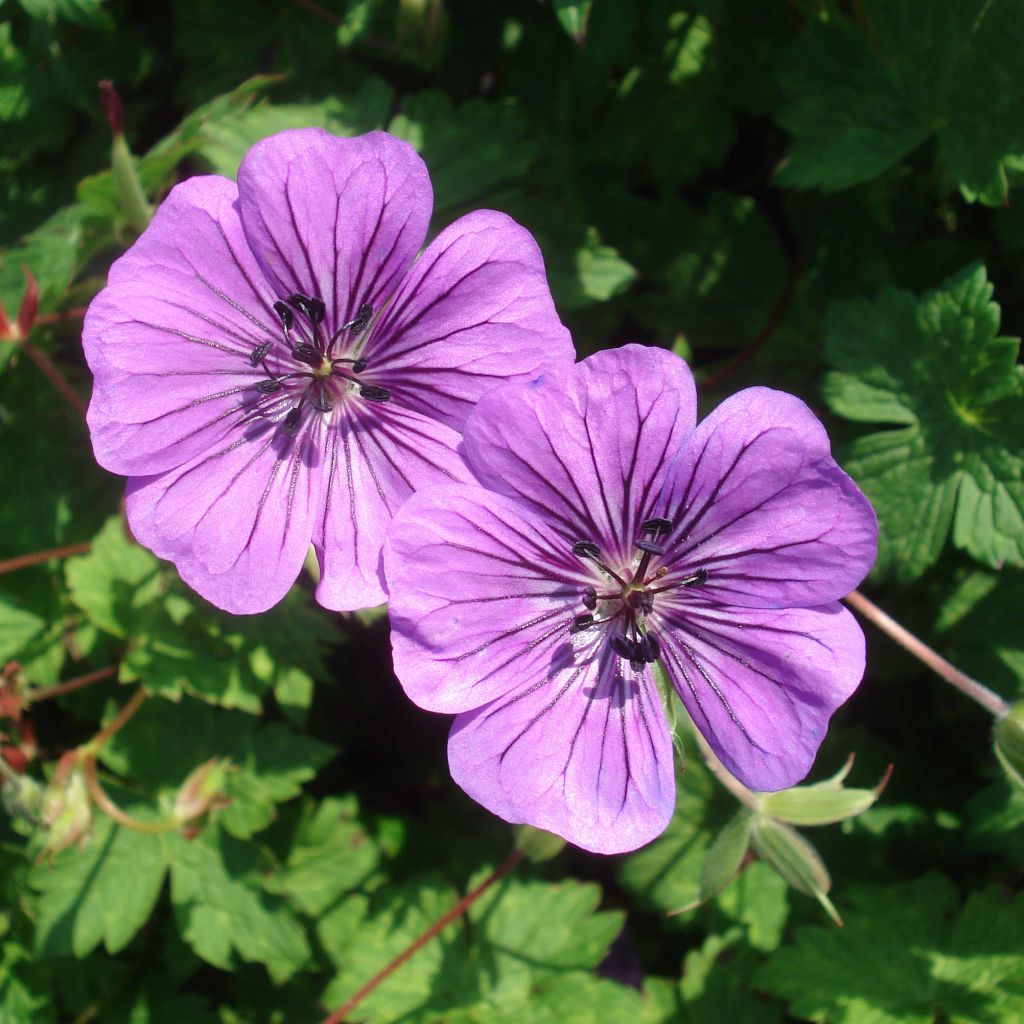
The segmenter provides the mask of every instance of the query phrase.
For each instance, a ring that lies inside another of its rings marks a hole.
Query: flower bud
[[[80,760],[78,751],[69,751],[62,756],[41,798],[40,818],[45,831],[43,842],[44,851],[55,855],[72,844],[85,845],[92,831],[92,802]]]
[[[754,821],[754,816],[748,809],[742,809],[727,823],[708,847],[703,864],[697,897],[685,906],[670,912],[670,916],[691,911],[726,889],[736,875],[749,851]]]
[[[229,760],[220,758],[214,758],[197,767],[186,779],[178,791],[174,805],[173,816],[180,824],[193,826],[185,831],[190,839],[197,833],[202,820],[211,810],[223,808],[231,802],[224,792],[228,774],[233,769]]]
[[[761,808],[765,815],[776,820],[799,826],[814,826],[836,823],[859,815],[874,804],[887,784],[892,770],[891,764],[882,779],[874,789],[848,789],[841,785],[853,764],[852,754],[844,766],[835,776],[820,783],[795,787],[777,792],[763,794],[761,798]]]
[[[530,862],[537,863],[552,859],[565,847],[565,840],[558,836],[544,830],[528,825],[520,825],[515,828],[515,848],[521,852]]]
[[[759,816],[754,823],[752,838],[753,845],[759,856],[767,863],[795,890],[815,897],[837,925],[842,926],[842,921],[827,895],[831,887],[831,879],[824,863],[814,846],[789,825]]]
[[[1012,783],[1020,789],[1024,789],[1024,701],[1016,705],[996,723],[994,734],[995,752],[1006,774]]]

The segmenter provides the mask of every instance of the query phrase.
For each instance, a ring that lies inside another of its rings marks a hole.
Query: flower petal
[[[127,502],[128,521],[137,539],[157,554],[174,562],[184,580],[210,602],[228,611],[241,614],[263,611],[281,600],[297,577],[309,548],[320,497],[323,422],[319,416],[307,419],[305,431],[290,439],[272,422],[256,421],[249,431],[163,475],[129,479]]]
[[[224,178],[212,176],[191,178],[172,190],[139,240],[111,268],[108,285],[88,308],[83,331],[84,348],[95,382],[88,417],[96,458],[107,470],[127,475],[151,475],[177,466],[221,442],[231,427],[241,399],[265,373],[250,365],[251,352],[264,341],[281,342],[281,327],[271,308],[273,294],[248,249],[238,217],[236,185]]]
[[[684,538],[670,546],[668,561],[674,577],[707,568],[710,579],[699,591],[706,600],[751,607],[811,606],[836,600],[855,588],[871,568],[877,552],[877,521],[868,500],[831,457],[828,438],[823,426],[803,402],[790,395],[765,388],[750,388],[730,397],[698,426],[675,467],[658,512],[675,523],[674,537]]]
[[[810,769],[832,713],[850,696],[862,678],[865,661],[864,635],[850,612],[836,603],[810,609],[765,610],[749,608],[659,607],[657,634],[661,642],[662,663],[694,722],[728,770],[750,789],[772,792],[798,783]]]
[[[492,211],[477,211],[459,219],[442,233],[420,257],[371,334],[364,355],[374,370],[374,379],[402,398],[404,403],[459,430],[477,399],[500,383],[535,377],[542,369],[571,365],[575,357],[569,334],[558,318],[549,290],[541,253],[531,234],[506,215]]]
[[[622,661],[604,644],[602,656],[575,667],[553,671],[536,679],[525,679],[518,693],[456,718],[449,740],[449,765],[453,779],[473,798],[509,822],[530,824],[553,832],[584,849],[601,853],[618,853],[636,849],[658,836],[669,823],[675,804],[673,749],[660,700],[650,673],[621,672]]]
[[[696,402],[693,378],[683,360],[661,349],[630,345],[615,350],[599,352],[573,367],[546,373],[538,380],[524,385],[507,385],[484,396],[466,422],[463,453],[471,469],[485,487],[516,498],[554,526],[569,544],[581,539],[597,542],[606,558],[631,562],[641,522],[649,515],[673,457],[694,427]]]
[[[320,298],[326,304],[326,326],[330,331],[355,318],[364,303],[379,310],[408,269],[423,243],[432,207],[432,192],[426,167],[410,145],[380,131],[355,138],[338,138],[316,128],[284,131],[258,142],[247,154],[239,168],[238,181],[241,217],[252,250],[281,298],[297,293]]]
[[[500,698],[521,687],[524,679],[539,678],[584,640],[568,632],[575,615],[586,611],[581,600],[588,579],[581,563],[542,520],[506,498],[473,485],[432,487],[418,493],[404,504],[388,530],[384,561],[389,592],[395,672],[410,698],[421,707],[440,712],[467,711]]]
[[[337,411],[341,417],[327,435],[322,503],[313,538],[323,574],[316,593],[320,604],[339,611],[370,607],[386,600],[381,562],[385,532],[395,512],[414,490],[443,481],[463,482],[470,476],[457,452],[459,436],[449,428],[392,402],[371,404],[351,395]]]

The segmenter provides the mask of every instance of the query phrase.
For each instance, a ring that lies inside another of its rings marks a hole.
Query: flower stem
[[[524,857],[522,852],[515,850],[479,885],[469,892],[444,915],[436,921],[377,974],[344,1003],[341,1007],[324,1020],[321,1024],[342,1024],[348,1014],[353,1010],[385,980],[446,927],[460,917],[492,886],[514,870]]]
[[[73,691],[107,679],[117,675],[120,666],[112,665],[78,676],[55,685],[28,690],[27,701],[33,704],[58,697]]]
[[[937,674],[987,710],[997,718],[1003,717],[1009,710],[1009,705],[997,694],[961,671],[893,619],[880,608],[858,591],[853,591],[844,599],[849,605]]]
[[[146,691],[140,686],[129,700],[120,710],[116,716],[90,740],[85,744],[83,749],[88,756],[93,756],[110,739],[126,725],[139,709],[146,697]]]
[[[694,736],[707,766],[711,772],[718,780],[741,804],[754,811],[760,810],[760,800],[756,794],[741,784],[725,767],[713,752],[710,746],[699,731],[695,729]]]
[[[159,834],[177,829],[180,823],[175,819],[153,822],[141,820],[127,813],[114,802],[102,787],[98,778],[95,754],[90,754],[82,760],[82,768],[88,790],[96,806],[119,825],[146,834]]]
[[[39,315],[34,319],[34,325],[39,326],[55,324],[84,318],[86,311],[86,307],[76,307],[70,309]]]
[[[45,353],[29,340],[25,339],[18,343],[20,348],[35,364],[77,413],[84,418],[87,408],[86,404],[74,390],[57,366]]]
[[[54,559],[85,553],[91,548],[91,541],[74,544],[15,557],[0,561],[0,575]]]

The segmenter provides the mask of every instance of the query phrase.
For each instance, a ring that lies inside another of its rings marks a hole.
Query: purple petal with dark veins
[[[350,394],[335,412],[337,418],[326,439],[320,509],[313,538],[323,573],[316,597],[323,606],[340,611],[368,607],[384,602],[387,596],[382,579],[381,553],[385,532],[395,512],[416,489],[443,481],[463,482],[471,478],[456,449],[460,437],[451,429],[391,401],[373,404]]]
[[[110,283],[88,307],[82,341],[95,381],[88,419],[97,461],[110,471],[130,475],[149,475],[166,471],[221,443],[236,425],[236,412],[244,396],[265,373],[251,366],[250,353],[263,342],[280,339],[280,329],[270,305],[273,296],[248,248],[237,216],[235,184],[222,177],[192,177],[172,190],[141,237],[110,269]],[[272,351],[269,364],[276,365],[279,354]]]
[[[877,521],[869,502],[831,457],[828,437],[822,425],[802,401],[786,393],[753,387],[728,398],[699,425],[673,469],[664,497],[658,504],[658,513],[675,523],[671,537],[658,539],[668,549],[664,561],[672,570],[665,583],[705,568],[710,576],[698,593],[707,600],[749,607],[815,606],[844,596],[860,583],[876,559]]]
[[[465,424],[463,450],[471,470],[484,486],[517,499],[555,527],[569,545],[578,540],[595,541],[605,556],[620,560],[631,559],[641,522],[648,518],[671,463],[695,425],[696,397],[692,376],[684,361],[661,349],[630,345],[619,349],[599,352],[573,367],[549,372],[533,383],[507,385],[484,396]]]
[[[317,128],[284,131],[263,140],[251,148],[239,168],[238,181],[241,221],[253,252],[281,299],[296,293],[320,298],[326,306],[326,328],[332,331],[356,317],[363,303],[379,309],[407,272],[423,242],[432,207],[432,191],[426,167],[410,145],[380,131],[354,138],[339,138]]]
[[[692,719],[727,769],[750,789],[764,791],[782,790],[801,781],[810,770],[832,714],[852,693],[862,678],[865,661],[864,635],[851,613],[837,603],[806,609],[767,610],[750,608],[694,606],[680,598],[670,604],[659,603],[656,627],[662,650],[661,661]]]
[[[126,510],[133,535],[159,556],[174,561],[183,579],[204,597],[222,609],[241,614],[264,611],[282,599],[298,575],[310,545],[320,498],[323,424],[318,416],[308,418],[296,437],[288,438],[271,422],[257,421],[219,446],[166,473],[156,476],[129,479]]]
[[[634,673],[604,644],[599,657],[525,678],[517,692],[456,718],[448,743],[449,764],[453,779],[472,797],[508,822],[528,824],[554,832],[584,849],[607,854],[633,850],[657,837],[669,823],[675,804],[673,748],[658,694],[650,672]]]
[[[375,326],[363,354],[373,371],[375,381],[389,388],[406,405],[459,430],[477,399],[500,383],[530,379],[544,369],[571,365],[575,356],[569,334],[558,319],[550,294],[541,253],[531,234],[506,215],[492,211],[478,211],[462,217],[439,235],[420,257]]]

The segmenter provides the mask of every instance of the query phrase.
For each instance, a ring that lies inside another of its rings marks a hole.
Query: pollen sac
[[[656,537],[668,534],[673,529],[673,524],[670,520],[659,517],[655,517],[646,520],[640,524],[641,535],[647,535]]]
[[[595,558],[599,557],[600,552],[597,544],[591,541],[581,540],[574,544],[572,550],[573,554],[579,557],[590,557]]]
[[[361,373],[366,369],[367,361],[362,358],[357,358],[352,363],[351,368],[354,373]]]
[[[250,355],[250,364],[255,367],[264,361],[272,345],[272,341],[265,341],[255,348]]]
[[[301,418],[301,410],[299,406],[291,408],[283,421],[283,428],[285,432],[292,435],[297,432]]]
[[[258,382],[256,387],[259,392],[266,395],[274,394],[282,389],[283,385],[278,379],[269,379]]]
[[[695,573],[681,580],[679,585],[685,587],[696,587],[704,585],[709,580],[709,573],[707,569],[701,568]]]
[[[383,402],[388,400],[392,393],[386,388],[374,385],[361,385],[359,393],[363,397],[371,401]]]
[[[273,309],[277,314],[286,330],[290,330],[294,324],[294,315],[292,311],[284,301],[276,301],[273,305]]]
[[[622,634],[614,634],[611,640],[611,645],[614,652],[625,660],[634,661],[641,660],[637,645],[628,637]]]
[[[318,325],[324,320],[325,312],[325,306],[322,300],[300,294],[294,294],[287,299],[290,305],[301,312],[311,324]]]
[[[292,355],[297,360],[313,367],[319,366],[323,360],[321,353],[312,345],[305,342],[301,342],[292,349]]]
[[[358,334],[365,330],[369,323],[373,315],[374,310],[372,305],[368,304],[362,304],[355,319],[346,324],[343,328]]]
[[[637,546],[640,550],[653,555],[663,555],[666,550],[664,546],[642,539],[637,541]]]
[[[583,595],[582,602],[584,606],[592,611],[597,608],[597,594],[596,589],[592,586],[588,586],[585,590]]]
[[[638,646],[640,655],[646,663],[653,663],[657,661],[661,652],[660,643],[656,635],[649,632],[641,638]]]
[[[314,408],[320,412],[325,413],[330,412],[333,407],[333,403],[327,395],[321,392],[313,402]]]
[[[574,634],[586,629],[593,624],[595,618],[590,614],[578,614],[573,620],[569,628],[569,633]]]

